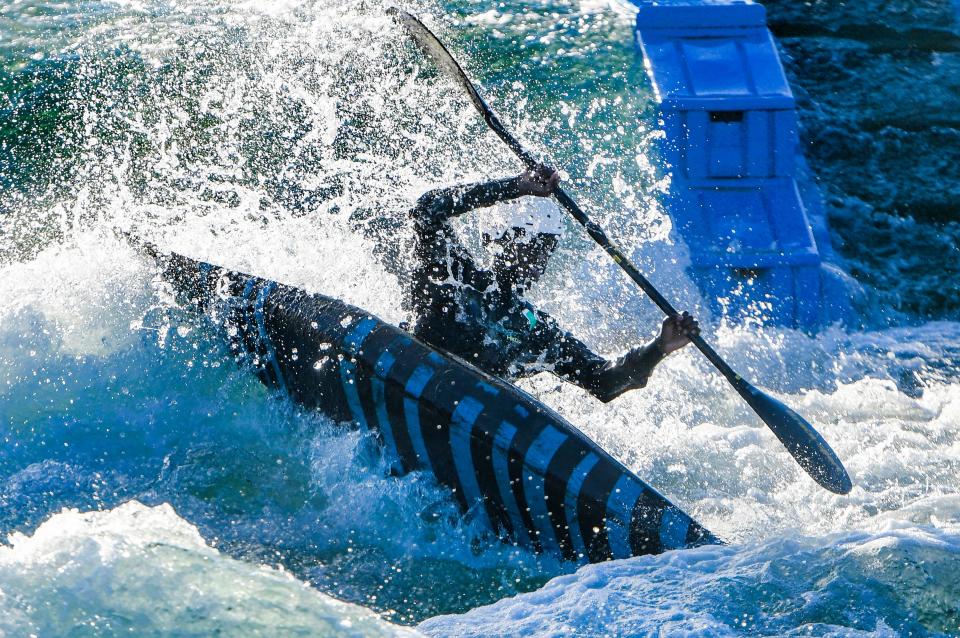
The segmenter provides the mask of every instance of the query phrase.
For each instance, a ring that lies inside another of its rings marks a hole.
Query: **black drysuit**
[[[614,361],[609,361],[594,353],[584,344],[559,327],[552,317],[535,309],[515,292],[515,280],[509,272],[501,272],[499,280],[494,272],[480,268],[466,249],[461,245],[448,221],[475,208],[488,206],[520,197],[518,178],[433,190],[422,196],[411,213],[417,238],[415,253],[416,263],[409,292],[411,306],[417,318],[414,330],[417,337],[441,349],[459,356],[491,374],[516,378],[549,371],[584,388],[604,402],[609,401],[628,390],[644,386],[652,370],[664,356],[655,343],[633,349]]]

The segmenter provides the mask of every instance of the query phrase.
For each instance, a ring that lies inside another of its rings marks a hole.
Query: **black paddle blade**
[[[413,39],[447,76],[451,78],[465,90],[476,107],[482,113],[489,113],[489,109],[460,66],[442,43],[419,19],[407,12],[390,6],[386,12],[406,28]]]
[[[783,403],[758,390],[741,378],[734,384],[738,392],[772,431],[804,470],[819,484],[832,492],[843,495],[849,493],[852,488],[851,480],[840,460],[819,433],[802,417]]]
[[[432,59],[442,72],[465,91],[473,104],[490,129],[508,145],[529,170],[538,164],[536,160],[502,124],[480,95],[461,67],[442,43],[417,17],[394,7],[387,9],[387,14],[394,18],[405,28],[412,38],[428,57]]]

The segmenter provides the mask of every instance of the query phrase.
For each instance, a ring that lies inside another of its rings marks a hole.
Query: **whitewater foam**
[[[84,513],[67,509],[50,517],[31,535],[13,534],[0,549],[0,630],[12,636],[41,635],[208,635],[287,636],[300,635],[351,636],[417,636],[418,632],[386,623],[366,609],[333,599],[305,585],[283,570],[234,560],[210,547],[195,528],[178,516],[168,504],[150,508],[133,500],[109,511]]]
[[[531,635],[729,636],[743,635],[830,636],[889,638],[905,635],[953,634],[958,631],[956,594],[960,587],[960,526],[918,527],[891,522],[884,530],[831,535],[817,539],[798,537],[722,547],[707,547],[587,566],[572,574],[554,579],[535,593],[523,594],[461,615],[431,618],[418,627],[428,635],[453,637]]]
[[[180,308],[151,265],[111,234],[114,224],[135,230],[166,248],[345,299],[396,323],[405,316],[400,300],[410,240],[405,211],[422,192],[435,186],[515,173],[519,167],[476,117],[469,103],[397,35],[376,4],[325,0],[260,7],[195,0],[175,3],[92,3],[30,18],[14,47],[41,57],[25,63],[30,82],[63,99],[51,105],[27,91],[16,98],[61,124],[24,127],[40,145],[14,149],[25,164],[4,177],[16,184],[0,204],[0,281],[0,526],[23,534],[0,552],[0,626],[10,634],[49,633],[74,617],[97,622],[128,611],[138,633],[165,633],[183,604],[197,602],[206,629],[252,634],[268,619],[305,632],[358,618],[383,634],[396,630],[330,598],[353,601],[405,624],[533,591],[462,616],[443,616],[420,626],[431,635],[532,633],[743,635],[956,635],[960,451],[960,323],[938,322],[849,335],[835,327],[813,337],[789,330],[702,322],[709,338],[734,368],[808,417],[844,460],[855,483],[845,498],[819,490],[719,376],[692,351],[670,356],[645,388],[604,406],[549,375],[522,383],[732,545],[575,569],[504,545],[457,512],[450,496],[425,475],[391,476],[371,437],[285,403],[231,361],[220,334],[200,316]],[[620,2],[613,17],[593,1],[514,5],[471,22],[472,5],[411,5],[454,47],[503,118],[532,147],[570,171],[569,188],[679,306],[702,309],[682,248],[669,244],[670,223],[651,197],[663,184],[646,152],[655,130],[652,100],[631,46],[629,13]],[[651,338],[660,315],[584,236],[570,232],[535,300],[590,344],[608,353]],[[281,603],[242,617],[233,605],[253,592]],[[189,600],[180,584],[210,580],[215,591]],[[459,227],[468,242],[477,230],[469,218]],[[280,564],[299,581],[261,566]],[[168,614],[148,618],[149,603]]]

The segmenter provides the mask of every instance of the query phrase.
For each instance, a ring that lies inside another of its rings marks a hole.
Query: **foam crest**
[[[68,509],[52,516],[31,535],[13,534],[0,552],[0,628],[14,635],[64,635],[81,631],[84,635],[113,635],[130,632],[140,635],[176,635],[186,629],[197,634],[290,635],[320,634],[332,636],[417,636],[415,631],[386,623],[369,611],[319,593],[282,570],[234,560],[209,547],[196,528],[180,518],[168,504],[150,508],[133,501],[108,511],[83,513]]]
[[[700,548],[587,566],[574,574],[558,577],[536,592],[524,594],[460,615],[432,618],[418,627],[428,635],[458,637],[500,635],[667,635],[694,636],[777,635],[834,635],[891,638],[909,633],[943,635],[960,630],[953,611],[960,591],[960,529],[955,525],[917,527],[900,523],[874,533],[850,533],[819,538],[774,539],[755,544]]]

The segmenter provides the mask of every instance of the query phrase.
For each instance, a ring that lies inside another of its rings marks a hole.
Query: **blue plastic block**
[[[765,25],[763,6],[750,5],[641,6],[637,19],[637,38],[646,60],[662,109],[708,109],[718,106],[711,101],[716,98],[726,98],[724,108],[745,110],[749,108],[794,109],[795,102],[771,36]]]
[[[659,2],[655,4],[648,2],[637,2],[638,8],[637,25],[639,29],[686,29],[706,26],[715,28],[732,27],[766,27],[766,12],[763,5],[745,2],[698,2],[694,3],[686,2]]]
[[[691,250],[691,259],[694,266],[723,266],[743,268],[770,267],[783,264],[802,265],[817,265],[820,259],[795,183],[789,178],[762,180],[714,180],[707,182],[674,184],[673,217]]]
[[[676,148],[673,164],[683,172],[683,176],[689,179],[709,178],[766,177],[791,176],[794,170],[797,122],[795,110],[724,110],[717,108],[709,111],[691,110],[672,110],[664,113],[663,118],[679,135],[680,144]]]
[[[824,258],[833,255],[816,187],[807,179],[799,190],[796,175],[806,169],[798,150],[798,122],[794,99],[772,37],[765,23],[765,8],[751,2],[661,0],[656,4],[638,0],[636,42],[642,51],[660,108],[660,117],[666,134],[656,147],[672,182],[665,200],[677,231],[690,250],[692,274],[712,307],[730,317],[758,316],[771,322],[812,331],[837,319],[849,321],[853,315],[842,277],[824,266]],[[814,220],[808,215],[806,201],[813,206]]]
[[[711,311],[725,316],[733,321],[762,317],[765,322],[792,327],[807,328],[829,322],[829,318],[821,317],[822,308],[820,302],[821,272],[818,266],[781,266],[753,269],[724,267],[694,268],[697,279],[714,290],[723,291],[719,296],[711,297],[709,301]]]
[[[749,110],[738,110],[729,107],[730,100],[717,99],[712,101],[710,109],[685,109],[661,108],[661,117],[666,135],[660,146],[661,156],[674,171],[689,179],[734,177],[767,177],[790,176],[794,174],[797,143],[797,118],[795,110],[756,108]]]
[[[821,324],[820,310],[822,305],[821,269],[819,265],[793,269],[795,282],[793,294],[795,319],[798,326],[815,326]]]

